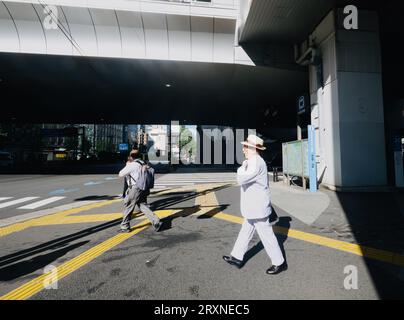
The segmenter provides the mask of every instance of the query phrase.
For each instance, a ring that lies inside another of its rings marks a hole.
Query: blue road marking
[[[74,188],[76,189],[60,189],[49,192],[49,195],[54,195],[67,193],[79,191],[81,189],[77,188]]]
[[[91,181],[86,183],[85,182],[84,186],[90,186],[103,184],[103,182],[102,181],[96,182]]]

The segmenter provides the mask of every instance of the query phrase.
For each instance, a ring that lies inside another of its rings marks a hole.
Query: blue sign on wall
[[[128,151],[129,148],[128,144],[119,144],[119,151]]]
[[[298,102],[297,110],[297,114],[300,115],[306,113],[307,97],[303,95],[304,96],[299,97]]]

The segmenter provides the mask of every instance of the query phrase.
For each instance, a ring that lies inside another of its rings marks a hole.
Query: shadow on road
[[[104,195],[101,196],[97,195],[91,195],[93,196],[88,196],[80,198],[77,198],[73,200],[76,201],[99,201],[110,200],[114,200],[118,198],[116,196]]]
[[[218,187],[214,187],[210,189],[200,192],[190,191],[180,192],[182,191],[163,194],[164,198],[162,199],[154,200],[150,205],[152,210],[159,210],[163,209],[168,208],[173,205],[190,200],[194,199],[200,196],[205,195],[209,193],[216,192],[220,190],[225,189],[231,186],[231,184]],[[160,197],[158,193],[154,197]]]
[[[16,263],[0,269],[0,281],[11,281],[36,271],[44,268],[61,257],[65,255],[70,251],[80,247],[86,244],[91,241],[82,241],[52,252],[34,257],[34,258]]]
[[[224,205],[213,206],[211,207],[212,209],[204,214],[198,217],[198,219],[208,219],[213,217],[219,213],[220,213],[227,209],[230,205],[228,204],[222,204]],[[205,205],[204,208],[207,208]]]
[[[72,242],[120,224],[121,219],[117,219],[100,225],[93,227],[62,237],[49,241],[31,248],[22,250],[2,257],[0,257],[0,281],[10,281],[29,274],[45,267],[72,250],[84,245],[90,241],[82,241],[71,245]],[[160,210],[188,200],[196,198],[198,196],[219,190],[227,186],[214,188],[201,192],[191,192],[154,201],[152,204],[153,210]],[[186,217],[198,212],[202,209],[200,205],[186,208],[176,208],[182,211],[161,220],[164,221],[163,230],[171,229],[172,220],[182,217]],[[211,217],[227,207],[227,205],[215,207],[206,214]],[[101,198],[109,198],[109,196],[98,196],[82,198],[87,200],[97,198],[98,201]],[[47,251],[52,252],[42,254]]]
[[[90,241],[86,241],[80,242],[80,245],[76,247],[77,244],[73,244],[68,247],[62,248],[67,245],[68,245],[72,242],[98,232],[120,224],[120,219],[105,223],[101,225],[89,228],[82,231],[47,242],[34,247],[1,257],[0,258],[0,281],[5,281],[13,279],[14,275],[18,275],[14,278],[28,274],[43,267],[42,262],[46,261],[45,266],[70,251]],[[47,254],[39,256],[36,256],[37,255],[50,250],[58,250]],[[32,256],[35,256],[35,257],[25,261],[21,261]]]
[[[403,255],[404,253],[404,193],[401,191],[387,192],[363,193],[356,192],[348,193],[338,192],[336,196],[343,210],[343,217],[339,217],[342,223],[332,226],[334,232],[344,241],[354,241],[363,246],[394,252]],[[404,299],[404,267],[386,263],[364,258],[367,268],[380,299]]]
[[[193,206],[195,207],[185,208],[178,208],[183,210],[175,214],[170,216],[163,219],[162,218],[163,225],[161,229],[161,231],[165,231],[168,230],[172,228],[172,221],[178,218],[184,218],[196,213],[200,211],[200,206]],[[174,208],[173,208],[174,210],[176,209]]]

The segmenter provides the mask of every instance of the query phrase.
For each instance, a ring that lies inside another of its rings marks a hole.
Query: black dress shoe
[[[243,262],[231,256],[223,256],[224,261],[225,261],[231,265],[233,265],[240,269],[243,265]]]
[[[269,268],[266,272],[266,273],[271,275],[275,275],[287,270],[288,268],[287,264],[285,261],[282,265],[278,266],[274,266],[274,265]]]

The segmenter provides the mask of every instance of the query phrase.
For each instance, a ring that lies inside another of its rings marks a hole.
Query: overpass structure
[[[395,1],[295,0],[215,0],[207,1],[181,0],[165,1],[142,0],[9,0],[0,2],[0,93],[4,100],[4,121],[69,122],[91,122],[129,123],[135,121],[168,123],[172,120],[185,120],[194,124],[214,124],[253,127],[265,132],[269,126],[292,127],[296,124],[296,99],[306,93],[310,97],[307,106],[308,117],[316,130],[318,173],[320,182],[334,189],[380,186],[394,183],[391,137],[403,134],[402,86],[394,80],[394,75],[404,68],[395,48],[403,36],[403,28],[398,27],[400,5]],[[355,5],[359,10],[358,29],[345,28],[345,5]]]
[[[0,43],[0,51],[12,52],[124,58],[170,60],[205,62],[230,63],[242,62],[243,57],[234,46],[236,25],[239,11],[238,1],[230,0],[215,0],[209,3],[197,1],[152,1],[138,0],[128,1],[120,0],[108,1],[104,0],[86,1],[32,0],[34,1],[3,1],[0,6],[1,30],[1,37],[8,40]]]

